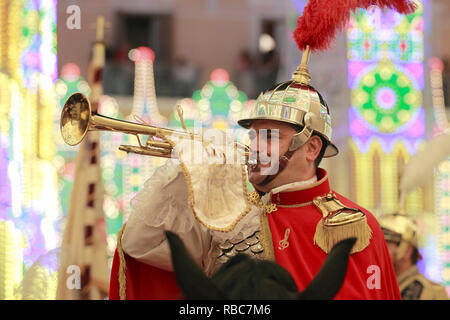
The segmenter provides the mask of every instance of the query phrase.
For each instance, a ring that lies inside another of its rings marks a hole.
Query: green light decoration
[[[223,69],[215,69],[211,74],[210,79],[201,89],[194,92],[191,99],[187,98],[181,100],[177,103],[183,108],[183,115],[186,127],[190,128],[194,127],[195,121],[200,121],[203,127],[211,127],[219,129],[237,128],[237,121],[241,116],[245,108],[246,103],[248,99],[245,93],[241,91],[229,80],[229,76],[227,71]],[[182,127],[176,110],[170,114],[169,122],[171,127]]]
[[[410,120],[415,110],[420,107],[421,99],[421,92],[415,89],[410,78],[397,68],[396,68],[392,62],[386,59],[382,59],[373,70],[366,73],[359,82],[358,87],[352,91],[352,102],[359,111],[365,120],[371,125],[375,126],[380,133],[392,133]]]

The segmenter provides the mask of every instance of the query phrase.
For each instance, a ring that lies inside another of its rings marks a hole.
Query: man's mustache
[[[286,155],[279,157],[273,157],[265,155],[261,160],[260,153],[254,153],[253,157],[249,157],[246,164],[250,172],[256,172],[260,171],[261,175],[274,176],[278,175],[279,172],[286,167],[287,163],[288,163],[289,159]]]
[[[246,160],[246,165],[251,168],[255,168],[260,166],[263,165],[269,165],[273,162],[273,158],[275,158],[263,153],[257,152],[251,152]]]

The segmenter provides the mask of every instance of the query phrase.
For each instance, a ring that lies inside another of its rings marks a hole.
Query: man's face
[[[400,275],[412,265],[411,257],[414,250],[413,246],[408,243],[406,247],[402,246],[406,243],[402,242],[401,244],[393,241],[386,241],[387,246],[393,265],[395,271],[398,277]]]
[[[320,150],[322,143],[319,137],[311,137],[303,146],[296,150],[288,162],[284,170],[278,176],[268,183],[265,183],[268,175],[272,175],[278,173],[280,159],[288,150],[292,141],[293,135],[297,133],[296,129],[287,123],[271,120],[255,120],[252,124],[250,132],[250,151],[258,153],[258,160],[267,160],[258,163],[256,166],[248,166],[249,181],[260,191],[267,192],[276,187],[289,183],[309,179],[315,172],[315,168],[313,162]]]
[[[391,259],[391,260],[395,265],[397,252],[398,247],[398,243],[393,241],[386,241],[387,246]]]

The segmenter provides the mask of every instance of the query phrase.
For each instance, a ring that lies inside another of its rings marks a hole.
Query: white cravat
[[[317,177],[315,174],[313,177],[307,180],[295,182],[283,185],[275,188],[270,191],[270,194],[276,194],[286,190],[293,191],[300,189],[306,186],[314,183],[317,182]]]

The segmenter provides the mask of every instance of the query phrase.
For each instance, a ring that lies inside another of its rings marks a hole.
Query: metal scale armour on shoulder
[[[238,240],[226,240],[225,242],[216,244],[212,252],[213,258],[217,259],[217,262],[221,264],[225,263],[232,257],[238,254],[247,254],[255,258],[263,259],[263,247],[260,241],[260,231],[256,231],[251,235],[244,239]]]

